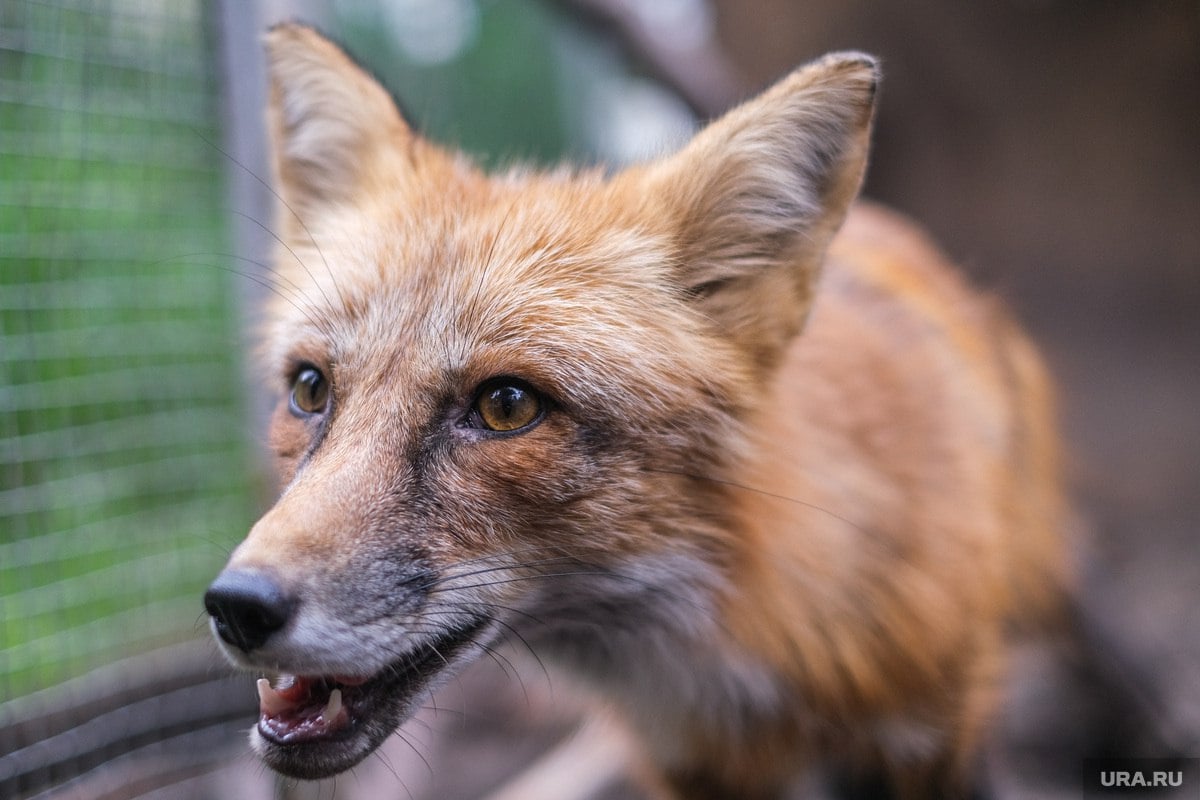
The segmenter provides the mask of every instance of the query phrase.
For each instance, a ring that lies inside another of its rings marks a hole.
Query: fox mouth
[[[251,734],[252,745],[270,768],[293,778],[320,779],[345,771],[366,758],[412,714],[443,675],[476,641],[490,620],[486,617],[478,617],[418,648],[415,652],[368,678],[340,675],[319,676],[282,674],[258,680],[260,717]]]

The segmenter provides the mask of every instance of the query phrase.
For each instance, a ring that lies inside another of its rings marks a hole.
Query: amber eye
[[[308,416],[323,413],[326,409],[329,398],[329,385],[323,374],[317,369],[312,367],[307,367],[300,370],[293,383],[290,399],[290,406],[292,411],[299,416]]]
[[[479,393],[473,407],[474,416],[479,427],[498,432],[509,432],[521,429],[531,425],[540,419],[543,410],[541,400],[533,390],[523,383],[514,379],[498,379],[485,384]]]

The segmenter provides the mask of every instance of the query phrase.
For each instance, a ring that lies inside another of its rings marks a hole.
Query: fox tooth
[[[271,687],[270,682],[267,678],[259,678],[256,684],[260,700],[260,709],[264,714],[276,715],[292,706],[275,690]]]
[[[340,689],[332,689],[328,702],[322,711],[321,716],[322,721],[327,724],[332,724],[337,718],[342,708],[342,694]]]

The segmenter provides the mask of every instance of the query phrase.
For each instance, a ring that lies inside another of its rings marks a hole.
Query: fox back
[[[885,210],[854,203],[865,167],[878,67],[861,53],[835,54],[802,68],[702,130],[679,153],[620,172],[516,170],[492,176],[414,133],[381,86],[313,30],[283,25],[269,34],[271,132],[280,197],[278,253],[264,355],[279,398],[270,432],[284,488],[205,596],[215,630],[233,662],[266,675],[253,745],[272,768],[301,778],[336,774],[366,757],[453,672],[511,638],[596,690],[626,720],[663,784],[681,798],[779,798],[810,768],[879,775],[902,797],[962,792],[996,700],[1010,624],[1048,616],[1068,581],[1051,391],[1035,350],[998,305],[969,289],[918,231]]]

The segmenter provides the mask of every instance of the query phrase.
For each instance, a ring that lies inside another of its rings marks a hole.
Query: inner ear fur
[[[865,54],[835,53],[794,71],[761,95],[732,110],[702,130],[680,152],[646,169],[644,195],[667,220],[678,249],[678,279],[685,294],[763,370],[775,364],[806,318],[825,251],[858,191],[864,174],[878,75],[877,61]]]

